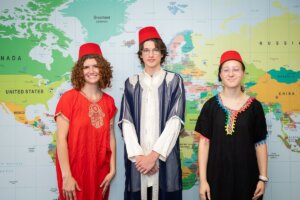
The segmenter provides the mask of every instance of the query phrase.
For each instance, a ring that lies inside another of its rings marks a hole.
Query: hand
[[[152,151],[151,153],[146,156],[136,156],[136,161],[135,165],[138,171],[143,174],[145,175],[146,174],[155,166],[156,162],[157,158],[158,160],[159,154],[156,152]]]
[[[265,183],[262,181],[258,181],[256,189],[254,193],[254,197],[253,195],[252,200],[256,200],[261,196],[264,194],[265,190]]]
[[[102,192],[102,196],[104,197],[107,190],[109,186],[111,181],[115,175],[115,172],[114,171],[110,171],[112,172],[108,173],[100,185],[101,188],[104,187]]]
[[[144,156],[145,155],[139,155],[134,157],[136,162],[140,162]]]
[[[80,189],[78,184],[75,179],[71,176],[67,176],[69,177],[64,177],[63,180],[63,188],[62,186],[63,193],[63,197],[67,200],[77,200],[76,192],[75,190],[81,191],[81,189]]]
[[[158,172],[159,171],[159,167],[156,163],[154,166],[146,175],[151,176]]]
[[[200,186],[199,191],[201,199],[200,197],[200,199],[203,200],[209,200],[211,199],[210,192],[210,187],[207,181],[202,181],[204,182],[200,182]]]

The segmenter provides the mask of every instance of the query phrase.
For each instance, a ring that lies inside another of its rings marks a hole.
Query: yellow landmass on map
[[[271,69],[278,70],[280,67],[288,65],[290,70],[299,71],[300,59],[296,59],[300,54],[300,16],[286,12],[283,15],[271,17],[259,23],[253,25],[249,24],[241,25],[239,31],[211,38],[206,38],[202,35],[198,34],[192,34],[192,39],[194,46],[193,55],[198,55],[190,57],[191,61],[195,63],[195,66],[206,72],[202,77],[204,80],[216,80],[217,72],[219,64],[219,60],[222,53],[227,50],[233,49],[240,52],[246,65],[251,64],[260,69],[267,71]],[[224,29],[227,27],[222,25]]]
[[[277,103],[281,105],[282,111],[283,112],[300,112],[300,90],[299,92],[300,85],[300,81],[291,84],[281,83],[275,80],[270,78],[272,77],[268,74],[266,74],[260,78],[257,83],[257,84],[248,89],[250,90],[249,91],[255,94],[257,94],[256,98],[260,101],[264,103],[269,104]]]
[[[200,78],[199,77],[204,75],[205,73],[205,72],[198,68],[187,68],[181,71],[181,73],[185,75],[193,75],[191,76],[196,77]]]
[[[229,23],[235,20],[240,18],[242,15],[243,14],[238,14],[234,16],[230,16],[229,18],[225,19],[223,23],[220,25],[222,29],[226,29]]]
[[[193,155],[193,151],[192,147],[194,140],[194,138],[192,137],[180,137],[180,147],[181,155],[182,155],[187,158],[192,156]]]
[[[66,80],[62,80],[48,84],[47,81],[30,75],[0,75],[0,102],[8,103],[13,102],[17,105],[24,107],[30,105],[39,104],[43,104],[48,107],[47,103],[50,98],[54,95],[54,90]]]
[[[26,124],[30,124],[34,125],[38,124],[39,116],[35,117],[32,121],[27,119],[25,114],[25,110],[27,106],[37,104],[44,104],[48,108],[47,101],[54,95],[54,91],[64,80],[59,81],[49,84],[44,80],[40,78],[29,75],[0,75],[0,102],[3,102],[6,107],[14,116],[17,121]]]
[[[23,124],[27,124],[31,125],[34,124],[35,121],[39,120],[39,117],[37,117],[33,120],[28,120],[26,117],[25,112],[25,108],[22,106],[14,104],[16,103],[10,102],[9,102],[5,103],[5,104],[9,110],[9,111],[13,113],[16,120],[17,121]]]

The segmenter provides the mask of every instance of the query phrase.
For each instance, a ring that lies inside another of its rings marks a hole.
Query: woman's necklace
[[[233,135],[235,129],[237,118],[239,114],[239,113],[243,112],[249,107],[252,102],[254,98],[248,97],[247,101],[245,102],[244,103],[239,109],[235,110],[230,108],[226,106],[225,105],[222,99],[221,94],[219,94],[217,100],[219,104],[224,111],[226,115],[225,126],[226,135]]]
[[[101,91],[98,98],[95,99],[97,100],[91,100],[82,90],[80,91],[87,100],[91,103],[89,107],[89,110],[88,115],[90,118],[92,126],[96,128],[100,128],[103,124],[103,119],[105,115],[101,108],[97,103],[101,98],[102,98],[103,94]]]

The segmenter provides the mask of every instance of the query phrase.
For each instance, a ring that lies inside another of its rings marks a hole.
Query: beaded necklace
[[[242,107],[238,110],[233,110],[225,106],[224,105],[221,98],[220,94],[218,94],[217,97],[217,101],[220,106],[224,111],[226,113],[225,128],[226,135],[231,135],[233,134],[235,130],[235,126],[237,118],[239,113],[243,112],[250,106],[254,99],[253,97],[249,97]]]

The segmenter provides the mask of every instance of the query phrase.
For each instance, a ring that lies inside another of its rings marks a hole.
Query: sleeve
[[[195,130],[196,132],[201,134],[201,136],[209,140],[211,139],[211,135],[210,120],[210,103],[208,102],[206,102],[203,106],[202,108],[199,116],[196,123]]]
[[[255,126],[254,132],[255,130],[254,136],[254,140],[255,144],[262,144],[266,142],[267,132],[267,127],[266,120],[263,108],[260,102],[258,100],[257,103],[255,107],[254,113],[255,113],[254,117],[255,123],[254,122]]]
[[[135,129],[131,123],[127,121],[122,122],[123,136],[126,147],[127,155],[128,155],[128,159],[132,161],[133,162],[135,162],[135,158],[134,157],[138,155],[144,155],[144,153],[140,145],[139,145]]]
[[[61,97],[57,105],[54,117],[55,122],[57,117],[57,116],[61,115],[68,121],[70,121],[72,116],[72,110],[74,98],[73,92],[72,94],[69,90],[68,92],[64,93]]]
[[[109,114],[109,119],[112,119],[114,117],[117,110],[117,107],[115,106],[115,102],[113,98],[111,97],[110,96],[109,107],[110,107]]]
[[[165,161],[166,161],[168,156],[175,145],[181,129],[181,122],[179,118],[175,117],[173,117],[167,122],[165,128],[156,142],[153,147],[153,150],[158,153],[160,154],[160,160]]]

